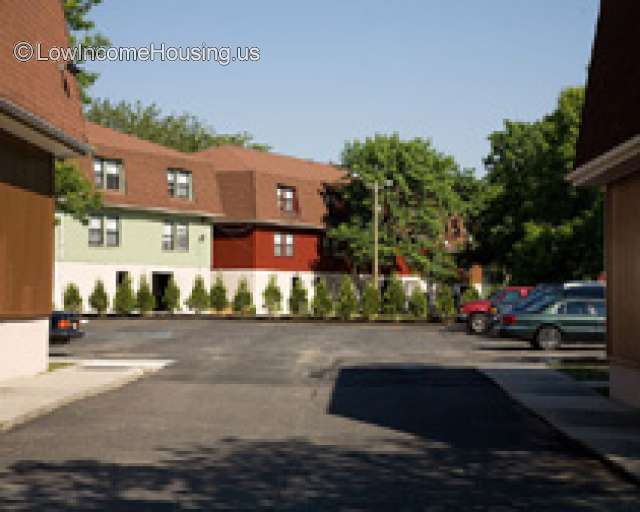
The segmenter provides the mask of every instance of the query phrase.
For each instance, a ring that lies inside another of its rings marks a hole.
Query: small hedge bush
[[[248,283],[246,278],[241,278],[238,285],[235,295],[233,299],[232,308],[234,313],[241,314],[249,314],[251,311],[253,306],[251,293],[249,290]]]
[[[141,275],[140,281],[139,288],[137,292],[136,302],[136,306],[140,313],[140,314],[144,315],[154,310],[156,306],[156,301],[153,295],[146,277],[145,275]]]
[[[227,290],[220,275],[218,275],[213,286],[211,287],[210,294],[210,304],[212,308],[218,313],[222,312],[229,306],[229,302],[227,296]]]
[[[356,296],[351,278],[348,276],[344,276],[341,282],[336,303],[336,312],[339,317],[346,320],[351,318],[357,311],[358,305],[358,301]]]
[[[73,283],[69,283],[66,287],[64,291],[63,301],[65,310],[70,312],[79,313],[82,311],[82,307],[83,301],[81,296],[77,285]]]
[[[210,302],[209,299],[209,294],[206,290],[203,277],[199,275],[195,277],[193,287],[190,296],[185,302],[188,308],[198,314],[209,309]]]
[[[365,286],[362,294],[361,303],[361,308],[363,316],[368,319],[373,319],[380,313],[380,294],[378,288],[377,290],[371,282]]]
[[[266,308],[269,315],[273,315],[279,313],[282,308],[282,293],[277,283],[277,276],[271,275],[269,278],[268,283],[263,292],[264,307]]]
[[[406,303],[406,297],[403,286],[397,276],[393,275],[390,280],[385,291],[383,301],[383,310],[385,314],[397,316],[405,313]]]
[[[109,300],[102,280],[97,280],[95,284],[94,288],[89,298],[89,304],[100,316],[104,315],[108,307]]]
[[[294,279],[289,299],[289,310],[292,315],[304,315],[308,313],[308,302],[307,291],[302,281],[299,277]]]
[[[171,276],[168,283],[163,296],[163,304],[168,312],[173,313],[177,310],[180,310],[180,290],[177,285],[173,276]]]
[[[116,293],[113,302],[113,310],[120,315],[128,315],[132,313],[136,306],[136,298],[133,291],[131,280],[128,274],[125,275],[122,281],[116,288]]]
[[[326,318],[330,316],[332,312],[332,298],[325,283],[324,279],[319,279],[316,284],[314,296],[312,302],[312,312],[315,317]]]
[[[451,289],[452,288],[445,284],[439,284],[436,294],[435,307],[442,321],[448,321],[455,315],[455,307],[453,294]]]
[[[409,301],[409,311],[412,317],[416,319],[422,319],[427,318],[428,314],[428,302],[425,293],[417,286],[415,286],[412,291]]]

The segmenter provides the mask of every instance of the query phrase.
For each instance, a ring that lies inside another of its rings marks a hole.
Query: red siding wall
[[[322,233],[314,230],[289,230],[285,228],[265,227],[257,227],[243,231],[235,228],[216,227],[214,234],[213,247],[213,269],[229,269],[248,268],[291,271],[339,270],[345,267],[331,257],[321,257],[321,241]],[[279,257],[274,255],[274,232],[289,233],[294,234],[294,255],[290,257],[283,256]]]

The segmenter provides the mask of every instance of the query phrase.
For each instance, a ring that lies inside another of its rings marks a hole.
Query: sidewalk
[[[156,371],[171,363],[170,361],[102,360],[78,360],[51,358],[49,362],[60,363],[73,363],[70,366],[29,377],[13,379],[0,382],[0,433],[71,402],[120,387],[141,377],[146,373]]]
[[[485,365],[479,365],[478,369],[500,386],[508,394],[543,420],[593,453],[606,463],[620,470],[640,484],[640,411],[597,394],[587,386],[543,364],[528,364],[514,368],[513,364],[492,363]]]

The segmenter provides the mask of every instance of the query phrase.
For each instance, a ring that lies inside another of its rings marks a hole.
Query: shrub
[[[390,315],[399,315],[405,312],[406,297],[403,286],[397,276],[393,275],[390,280],[385,291],[383,301],[383,312]]]
[[[289,309],[291,314],[298,315],[303,315],[308,313],[308,300],[307,291],[301,279],[299,277],[294,280],[289,299]]]
[[[137,293],[136,307],[140,312],[143,315],[152,311],[156,307],[156,303],[155,298],[152,293],[146,277],[145,275],[142,275],[140,279],[140,284]]]
[[[409,301],[409,311],[412,316],[417,319],[420,318],[426,318],[428,314],[428,304],[427,299],[425,293],[421,290],[419,286],[415,286],[412,291]]]
[[[209,308],[209,295],[206,290],[203,277],[199,275],[195,277],[193,286],[189,297],[185,302],[188,308],[196,313],[201,313]]]
[[[91,294],[89,298],[89,304],[98,314],[102,316],[106,311],[108,307],[108,296],[105,290],[103,280],[97,280],[95,284],[94,289]]]
[[[314,316],[324,318],[330,316],[332,312],[332,299],[325,282],[324,279],[319,279],[317,283],[316,283],[314,296],[312,302],[312,311]]]
[[[265,307],[270,315],[278,314],[282,308],[282,293],[277,283],[277,278],[274,274],[269,277],[268,283],[263,292],[264,307]]]
[[[361,303],[361,307],[363,315],[368,319],[371,319],[378,315],[380,310],[380,297],[379,290],[372,284],[367,284],[363,291]]]
[[[64,310],[79,313],[82,311],[82,307],[83,301],[78,288],[74,283],[69,283],[64,291],[63,303],[64,301]]]
[[[180,310],[180,290],[177,285],[173,276],[171,276],[168,283],[166,288],[162,299],[164,307],[171,313],[175,312],[176,310]]]
[[[222,312],[227,308],[229,304],[227,296],[227,291],[222,279],[222,276],[218,275],[213,286],[211,287],[210,294],[210,303],[212,308],[217,312]]]
[[[465,290],[460,299],[461,304],[468,302],[480,299],[480,296],[476,288],[472,286],[471,286]]]
[[[451,288],[445,284],[439,284],[436,294],[435,305],[436,310],[443,321],[449,320],[455,313],[455,308],[453,294]]]
[[[251,292],[249,290],[248,283],[246,278],[241,278],[238,285],[235,295],[233,299],[232,308],[234,313],[249,314],[253,305]]]
[[[125,275],[121,283],[116,287],[116,291],[113,302],[113,308],[118,315],[128,315],[133,311],[136,305],[136,300],[132,288],[131,280],[128,274]]]
[[[341,282],[336,303],[336,312],[341,319],[350,319],[357,310],[358,303],[351,278],[348,276],[344,276]]]

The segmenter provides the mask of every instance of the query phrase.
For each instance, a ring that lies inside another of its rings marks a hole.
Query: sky
[[[166,46],[259,47],[259,62],[233,62],[225,67],[215,62],[93,62],[86,67],[102,74],[90,92],[95,97],[158,104],[165,113],[193,113],[220,133],[247,131],[277,152],[315,160],[339,162],[344,143],[379,133],[399,133],[402,138],[430,138],[437,150],[453,155],[461,166],[474,168],[483,175],[482,161],[489,151],[488,134],[501,128],[505,119],[532,121],[552,110],[561,88],[585,83],[598,9],[598,0],[324,0],[320,1],[286,0],[233,2],[213,0],[137,0],[133,2],[106,0],[89,14],[100,31],[110,38],[113,46]]]

